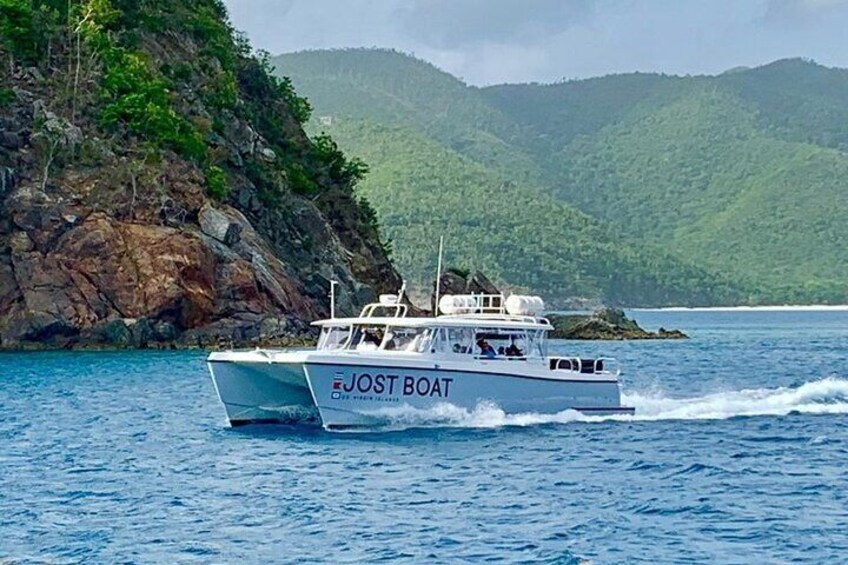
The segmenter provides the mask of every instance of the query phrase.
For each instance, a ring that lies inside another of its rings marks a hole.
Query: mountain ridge
[[[355,155],[376,139],[358,139],[355,131],[346,131],[346,120],[375,124],[402,124],[496,173],[503,182],[516,183],[556,207],[576,207],[608,226],[622,246],[633,245],[668,253],[685,265],[697,265],[721,287],[734,286],[735,292],[718,293],[708,300],[718,303],[848,302],[848,274],[841,265],[848,264],[838,227],[847,217],[840,180],[846,128],[840,120],[848,72],[793,59],[715,76],[682,77],[636,73],[557,83],[469,87],[430,64],[393,51],[353,49],[283,55],[274,59],[279,73],[290,76],[321,113],[332,117],[330,127],[312,121],[311,129],[333,131]],[[372,92],[416,93],[403,98],[413,113],[374,100],[360,106],[355,84],[367,84]],[[798,246],[806,260],[784,260],[783,246]],[[366,180],[360,189],[377,193],[376,179]],[[449,89],[431,92],[430,82],[451,84]],[[390,220],[384,228],[392,238],[400,232]],[[403,270],[412,263],[401,255],[397,261]],[[370,162],[379,177],[383,161]],[[321,86],[335,80],[333,89]],[[802,206],[796,216],[791,206]],[[806,158],[819,165],[804,165]],[[796,185],[798,198],[790,197]],[[466,261],[475,255],[466,250]]]

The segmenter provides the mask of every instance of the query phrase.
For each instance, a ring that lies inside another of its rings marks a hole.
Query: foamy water
[[[447,427],[492,428],[507,426],[528,426],[548,424],[565,424],[580,422],[685,420],[708,420],[758,416],[784,416],[792,413],[807,414],[848,414],[848,380],[834,376],[805,383],[797,387],[781,387],[719,392],[703,396],[687,398],[675,398],[656,393],[625,392],[622,396],[622,404],[636,408],[636,415],[613,415],[603,416],[585,415],[572,409],[553,414],[527,413],[507,414],[495,403],[482,401],[472,410],[445,403],[426,410],[409,407],[392,407],[373,413],[387,420],[384,429],[401,429],[409,427]]]

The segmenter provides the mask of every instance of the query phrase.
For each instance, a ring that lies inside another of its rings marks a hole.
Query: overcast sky
[[[254,45],[275,54],[306,49],[372,46],[389,47],[412,53],[469,82],[480,85],[507,82],[551,81],[633,71],[651,71],[679,74],[719,73],[732,67],[760,65],[784,57],[806,57],[828,66],[848,67],[848,0],[226,0],[234,25],[248,34]]]

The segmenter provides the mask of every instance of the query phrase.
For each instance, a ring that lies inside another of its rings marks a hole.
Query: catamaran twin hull
[[[442,404],[448,404],[471,411],[485,400],[494,403],[506,413],[556,413],[568,410],[597,415],[632,414],[634,409],[621,406],[617,374],[601,371],[559,370],[556,366],[517,360],[478,360],[470,370],[467,363],[426,361],[402,356],[387,360],[385,355],[371,356],[352,352],[346,355],[324,354],[313,350],[298,352],[224,352],[211,354],[208,361],[214,385],[232,426],[256,423],[309,423],[322,425],[328,429],[385,425],[392,416],[410,408],[425,411]]]

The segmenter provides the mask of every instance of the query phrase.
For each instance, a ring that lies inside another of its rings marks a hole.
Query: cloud
[[[754,66],[787,57],[807,57],[829,66],[848,66],[848,41],[843,40],[848,24],[848,0],[225,0],[236,27],[247,32],[254,45],[275,53],[309,49],[355,47],[387,47],[414,54],[475,85],[523,81],[549,81],[639,70],[680,74],[717,73],[739,65]]]
[[[763,20],[767,25],[773,25],[784,27],[796,28],[820,23],[823,19],[837,15],[845,16],[848,12],[848,0],[767,0]]]
[[[511,0],[412,0],[398,10],[401,22],[407,32],[422,44],[439,49],[454,49],[486,43],[502,45],[516,42],[527,43],[544,42],[549,36],[558,34],[591,16],[595,7],[595,0],[525,0],[518,2]]]

